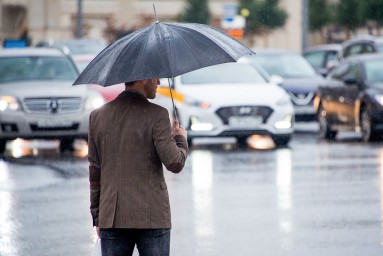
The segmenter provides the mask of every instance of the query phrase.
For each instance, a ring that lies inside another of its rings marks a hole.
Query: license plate
[[[38,120],[37,125],[40,128],[60,127],[71,127],[73,124],[74,123],[68,120],[58,119],[41,119],[43,120]]]
[[[229,121],[229,125],[241,127],[251,127],[258,126],[263,123],[262,122],[263,120],[261,116],[246,116],[242,117],[232,116],[234,117],[230,117],[228,121]]]
[[[311,114],[315,113],[314,108],[313,106],[294,106],[294,110],[295,114]]]

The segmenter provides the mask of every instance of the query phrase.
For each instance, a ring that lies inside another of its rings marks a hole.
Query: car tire
[[[61,153],[68,152],[74,152],[74,139],[72,138],[62,138],[60,142],[60,151]]]
[[[278,147],[286,147],[289,142],[291,138],[291,135],[275,135],[273,136],[272,137],[272,138],[277,148]]]
[[[379,137],[378,136],[374,128],[374,125],[371,119],[371,117],[369,113],[366,109],[362,109],[361,112],[361,119],[360,123],[362,135],[362,140],[365,142],[372,142],[378,140]]]
[[[244,149],[248,148],[248,141],[247,143],[248,136],[239,136],[241,137],[237,137],[237,142],[238,148]]]
[[[0,140],[0,156],[4,155],[6,148],[7,140],[1,139]]]
[[[335,131],[331,130],[331,126],[328,122],[327,118],[326,117],[323,113],[324,111],[322,105],[319,109],[318,113],[317,117],[318,115],[319,129],[320,127],[319,135],[321,139],[332,140],[334,140],[336,136],[337,132],[338,131]]]

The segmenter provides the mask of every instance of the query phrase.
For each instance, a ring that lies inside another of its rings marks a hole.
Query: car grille
[[[230,117],[237,116],[261,116],[263,120],[263,123],[266,123],[268,118],[272,114],[273,110],[269,107],[263,106],[236,106],[232,107],[227,107],[221,108],[216,111],[217,115],[221,118],[224,124],[228,124],[228,121]]]
[[[81,97],[69,97],[67,98],[28,98],[24,99],[24,102],[26,109],[29,113],[45,113],[49,114],[54,113],[59,113],[61,114],[78,112],[80,110],[81,102]]]
[[[313,101],[314,93],[315,92],[301,93],[293,93],[289,92],[290,96],[294,105],[307,105]]]
[[[79,123],[74,123],[73,125],[66,127],[47,127],[41,128],[43,127],[37,127],[39,126],[35,124],[31,124],[30,127],[33,132],[44,131],[73,131],[78,129],[79,125]]]

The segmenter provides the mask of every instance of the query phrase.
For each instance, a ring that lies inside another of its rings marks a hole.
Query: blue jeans
[[[102,256],[131,256],[133,252],[136,244],[140,256],[169,256],[170,246],[170,229],[124,229],[113,228],[109,229],[100,229]]]

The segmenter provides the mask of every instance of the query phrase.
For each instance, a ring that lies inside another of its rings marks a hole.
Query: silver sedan
[[[60,151],[73,150],[73,142],[75,138],[87,138],[88,120],[90,112],[104,103],[103,97],[94,90],[89,89],[87,85],[77,86],[71,86],[78,75],[78,70],[72,60],[60,51],[53,49],[30,49],[8,49],[0,51],[0,154],[4,153],[7,141],[18,138],[29,139],[61,139]]]

